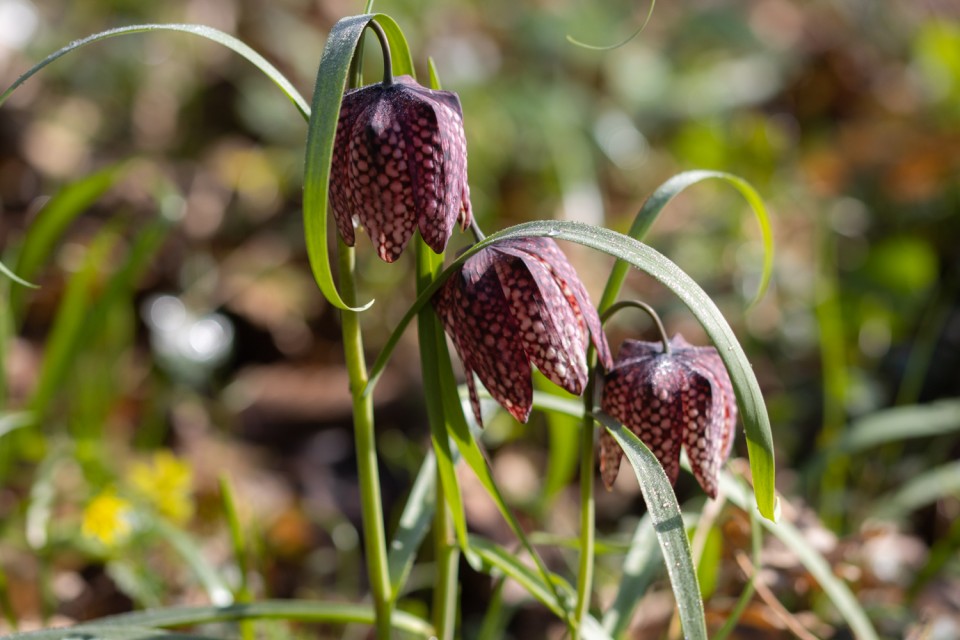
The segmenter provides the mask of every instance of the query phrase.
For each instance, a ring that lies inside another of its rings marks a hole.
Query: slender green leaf
[[[241,523],[231,482],[227,474],[222,474],[219,479],[221,501],[231,538],[234,556],[240,576],[239,585],[235,593],[238,602],[249,602],[250,594],[248,583],[249,563],[246,538],[243,527]]]
[[[945,497],[960,495],[960,461],[954,461],[924,472],[913,478],[889,496],[878,502],[874,510],[874,515],[881,518],[901,518],[918,509]]]
[[[32,397],[30,405],[36,423],[41,423],[50,409],[53,397],[62,387],[62,382],[71,369],[70,365],[83,342],[84,322],[88,315],[101,272],[110,262],[108,258],[119,238],[112,228],[107,228],[97,235],[88,248],[83,264],[79,270],[69,278],[63,298],[58,308],[46,345],[37,384]]]
[[[243,42],[228,34],[208,26],[191,24],[144,24],[121,27],[101,32],[75,41],[48,56],[19,77],[0,97],[0,106],[20,86],[40,70],[61,57],[83,46],[113,37],[146,32],[167,31],[183,32],[202,37],[222,45],[236,52],[249,61],[275,83],[297,108],[305,119],[309,119],[309,109],[306,102],[293,86],[273,65]]]
[[[0,438],[18,429],[33,423],[33,416],[28,412],[16,412],[12,413],[8,413],[0,417]]]
[[[407,500],[389,547],[388,564],[391,581],[391,588],[394,599],[399,595],[413,566],[417,552],[431,525],[436,502],[436,486],[437,466],[435,454],[430,450],[421,466]]]
[[[631,432],[608,415],[599,412],[595,417],[619,443],[635,472],[658,539],[677,604],[685,639],[707,638],[705,618],[697,575],[683,521],[673,488],[656,456]]]
[[[394,74],[412,74],[413,70],[408,47],[402,34],[395,22],[385,14],[366,14],[340,19],[331,30],[319,66],[308,125],[304,174],[303,213],[306,248],[314,278],[326,299],[337,308],[359,311],[369,308],[372,301],[358,308],[352,308],[343,301],[334,281],[328,247],[328,225],[330,172],[340,107],[355,50],[361,35],[369,23],[375,19],[384,31],[391,49]]]
[[[648,246],[622,234],[603,228],[570,221],[539,221],[517,225],[491,235],[463,253],[419,296],[391,335],[370,371],[370,380],[364,393],[371,392],[407,325],[449,275],[458,270],[464,261],[483,248],[503,239],[522,237],[544,236],[571,241],[607,253],[644,271],[673,291],[689,308],[714,343],[730,375],[737,397],[742,420],[745,426],[750,463],[758,507],[765,518],[774,519],[776,511],[774,484],[775,470],[771,429],[763,397],[749,361],[731,329],[714,303],[690,277],[664,256]]]
[[[52,398],[60,391],[69,376],[78,374],[72,366],[77,354],[103,326],[103,319],[110,308],[132,290],[144,269],[166,236],[170,223],[161,219],[152,223],[139,233],[129,251],[126,260],[110,278],[103,290],[99,292],[98,282],[101,268],[110,263],[109,256],[118,239],[110,227],[99,233],[89,248],[81,270],[71,277],[48,339],[38,383],[30,404],[36,423],[40,423],[50,408]]]
[[[459,395],[446,342],[442,337],[437,343],[440,374],[441,395],[449,433],[463,458],[471,468],[492,499],[513,533],[533,560],[544,579],[545,583],[553,587],[547,568],[542,559],[530,542],[519,522],[507,504],[491,473],[484,454],[470,430]],[[463,551],[468,555],[473,551],[468,545]],[[566,603],[557,596],[558,602],[565,607]]]
[[[472,533],[469,538],[470,547],[483,562],[490,567],[494,567],[517,582],[532,597],[540,602],[558,617],[563,618],[565,614],[565,608],[572,606],[573,591],[568,584],[564,590],[567,601],[564,605],[560,602],[554,590],[548,588],[542,576],[538,575],[537,570],[521,561],[515,552],[511,552],[497,544]]]
[[[647,26],[652,16],[655,6],[655,0],[651,0],[646,16],[640,26],[631,34],[621,41],[611,45],[593,45],[583,42],[568,34],[566,37],[567,41],[582,48],[597,51],[610,51],[624,46],[638,36]]]
[[[161,518],[153,518],[150,523],[151,530],[155,531],[173,547],[196,576],[213,604],[219,606],[227,606],[233,603],[234,599],[231,589],[208,561],[200,549],[188,534]]]
[[[19,276],[11,270],[2,262],[0,262],[0,273],[16,283],[29,288],[38,288],[38,286],[30,282]]]
[[[791,522],[775,522],[764,519],[759,523],[783,542],[787,548],[793,551],[801,562],[820,585],[833,604],[849,625],[857,640],[878,640],[878,636],[866,613],[843,580],[834,574],[828,561],[808,542],[800,531]],[[720,479],[721,489],[727,496],[729,500],[748,513],[751,508],[747,491],[743,489],[731,474],[723,472]]]
[[[754,211],[760,227],[764,249],[764,263],[758,290],[751,305],[760,300],[767,289],[773,268],[773,239],[768,215],[762,199],[752,186],[740,177],[725,172],[697,170],[685,172],[675,175],[662,184],[643,204],[627,234],[634,239],[642,241],[662,210],[674,197],[687,188],[707,179],[719,179],[727,182],[738,190]],[[628,270],[628,261],[621,259],[615,263],[598,307],[601,313],[614,303],[625,280]]]
[[[16,271],[31,280],[36,274],[40,266],[48,260],[52,250],[71,222],[84,212],[108,190],[113,186],[122,173],[124,165],[114,165],[66,185],[46,203],[27,230],[21,246],[16,253]],[[10,291],[12,313],[18,318],[22,315],[25,296],[22,289]]]
[[[42,552],[48,544],[51,518],[54,501],[56,494],[56,474],[61,465],[67,458],[70,453],[69,447],[61,440],[45,457],[36,470],[35,477],[30,490],[30,494],[26,512],[25,535],[28,544],[34,551]]]
[[[5,640],[148,640],[219,640],[215,637],[172,632],[137,626],[102,626],[98,624],[89,624],[80,626],[22,633],[1,637]]]
[[[577,469],[582,416],[571,416],[561,412],[548,411],[546,415],[549,439],[547,466],[539,508],[547,509],[554,497],[570,483]],[[534,376],[534,387],[544,393],[571,400],[576,397],[556,387],[537,371]],[[583,407],[580,401],[581,412]]]
[[[549,574],[550,585],[545,584],[543,576],[531,567],[520,561],[516,554],[480,536],[470,535],[471,549],[488,569],[492,568],[516,581],[533,597],[559,616],[563,617],[563,611],[573,606],[576,595],[571,585],[555,574]],[[607,633],[596,619],[588,615],[584,619],[580,634],[585,640],[610,640],[611,636]]]
[[[630,542],[629,549],[623,561],[623,575],[620,580],[616,597],[604,615],[601,622],[605,630],[613,637],[621,637],[626,630],[636,605],[657,576],[661,567],[662,556],[657,543],[656,532],[650,521],[650,514],[646,513],[641,519]]]
[[[937,436],[960,432],[960,399],[945,399],[928,404],[898,407],[877,411],[855,421],[848,426],[839,442],[839,449],[848,453],[854,453],[889,442],[900,441],[916,438]]]
[[[179,607],[128,613],[103,618],[96,620],[98,627],[115,626],[172,627],[203,624],[216,622],[252,619],[272,619],[314,623],[345,624],[356,623],[372,625],[375,619],[372,605],[337,602],[287,600],[265,600],[252,603],[236,604],[226,607]],[[394,611],[390,620],[394,628],[412,633],[420,637],[429,638],[434,634],[433,627],[427,621],[406,612]]]

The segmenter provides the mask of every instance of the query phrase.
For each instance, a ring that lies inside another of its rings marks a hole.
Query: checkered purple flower
[[[604,366],[610,367],[612,360],[598,315],[576,273],[554,241],[548,238],[536,237],[502,241],[481,250],[466,260],[460,271],[450,277],[433,298],[433,303],[464,364],[473,410],[478,422],[482,419],[473,376],[474,372],[491,395],[520,422],[527,422],[532,404],[531,362],[554,383],[574,394],[582,393],[588,380],[587,345],[592,341]]]
[[[396,261],[416,228],[427,243],[437,254],[444,250],[457,220],[465,229],[472,220],[466,165],[466,147],[461,104],[456,93],[431,90],[421,86],[410,76],[399,76],[390,84],[379,83],[346,92],[341,106],[331,168],[330,199],[333,215],[346,245],[355,245],[355,225],[362,225],[366,229],[376,247],[379,257],[388,262]]]
[[[737,417],[737,405],[731,381],[716,349],[712,347],[694,347],[678,334],[671,339],[669,352],[665,354],[661,342],[624,341],[612,368],[606,374],[601,405],[603,410],[618,420],[640,438],[661,462],[672,484],[678,478],[681,444],[685,448],[695,476],[706,493],[712,498],[716,498],[720,465],[730,456]],[[610,488],[617,476],[623,452],[613,437],[604,431],[600,439],[600,470],[605,485]]]

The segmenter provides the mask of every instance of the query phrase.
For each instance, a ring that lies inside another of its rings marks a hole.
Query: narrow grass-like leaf
[[[644,271],[666,286],[686,304],[713,342],[728,371],[737,396],[741,417],[745,427],[750,463],[758,507],[765,518],[774,519],[776,510],[775,505],[773,443],[769,419],[757,379],[747,358],[733,332],[713,301],[689,276],[662,254],[630,237],[604,228],[571,221],[539,221],[517,225],[491,235],[461,254],[418,298],[401,320],[371,368],[369,382],[364,394],[371,392],[407,325],[448,277],[476,252],[500,240],[510,238],[542,236],[571,241],[607,253]]]
[[[126,260],[99,293],[98,281],[102,267],[110,262],[109,255],[118,240],[115,232],[109,227],[97,236],[89,248],[82,269],[71,277],[48,339],[38,383],[30,404],[36,423],[40,423],[50,408],[52,399],[62,388],[65,380],[72,374],[77,374],[72,365],[79,351],[103,325],[102,320],[107,311],[120,299],[131,291],[146,266],[164,239],[169,228],[169,222],[161,219],[150,224],[138,235],[131,246]]]
[[[960,495],[960,461],[954,461],[919,474],[890,495],[879,501],[874,509],[874,516],[881,518],[901,518],[918,509],[945,497]]]
[[[30,402],[31,411],[37,424],[41,423],[50,409],[53,397],[62,387],[62,382],[71,369],[70,365],[83,342],[84,324],[96,295],[95,290],[102,271],[109,262],[108,256],[119,239],[112,228],[107,228],[98,234],[87,249],[86,257],[80,269],[69,278],[63,298],[57,310],[52,329],[47,339],[37,384]]]
[[[298,109],[305,119],[309,119],[309,109],[306,102],[293,86],[273,65],[243,42],[228,34],[208,26],[191,24],[143,24],[121,27],[105,31],[74,41],[48,56],[19,77],[0,97],[0,106],[20,86],[40,70],[61,57],[83,46],[113,37],[146,32],[165,31],[183,32],[202,37],[222,45],[241,55],[255,66],[276,84]]]
[[[765,519],[760,519],[761,525],[778,538],[793,552],[816,580],[840,614],[846,620],[857,640],[878,640],[879,638],[866,613],[846,584],[833,571],[828,561],[805,539],[803,535],[793,524],[783,521],[775,523]],[[746,490],[742,488],[732,475],[722,471],[720,481],[722,490],[727,496],[729,500],[745,511],[752,509]]]
[[[28,544],[34,551],[42,553],[47,545],[49,538],[49,530],[53,506],[56,493],[55,476],[58,469],[70,453],[65,442],[60,440],[51,450],[36,469],[34,480],[32,484],[26,510],[25,536]]]
[[[717,171],[696,170],[684,172],[673,176],[664,183],[645,201],[626,234],[641,242],[665,206],[685,189],[707,179],[719,179],[732,185],[743,197],[753,209],[760,227],[764,251],[763,269],[757,292],[751,304],[755,303],[761,299],[767,289],[773,268],[773,240],[769,217],[762,199],[753,187],[746,181],[736,175]],[[628,262],[621,259],[615,263],[598,307],[601,313],[615,302],[628,272]]]
[[[549,436],[547,466],[539,503],[539,509],[547,509],[555,496],[569,484],[577,469],[581,423],[581,416],[569,416],[563,412],[546,412],[546,417]],[[545,394],[551,394],[557,397],[572,400],[576,397],[559,389],[537,371],[534,376],[534,387]],[[581,408],[582,413],[582,403],[578,403]]]
[[[35,276],[40,266],[47,262],[53,249],[69,225],[113,186],[122,173],[124,165],[115,165],[86,176],[63,187],[47,202],[27,229],[22,244],[16,252],[15,270],[28,280]],[[12,312],[16,318],[21,318],[25,296],[23,289],[11,289],[10,294],[10,304]]]
[[[397,598],[406,582],[415,560],[417,552],[431,526],[436,500],[436,485],[437,467],[435,454],[431,450],[424,459],[408,497],[389,548],[388,563],[393,597]]]
[[[249,565],[246,538],[240,519],[232,486],[229,478],[226,474],[222,474],[219,479],[219,485],[222,505],[232,543],[234,556],[240,576],[240,582],[235,593],[238,602],[249,602],[250,592],[248,584],[249,576]]]
[[[249,619],[264,619],[283,620],[312,623],[345,624],[357,623],[371,625],[375,622],[372,605],[334,602],[291,600],[265,600],[260,602],[237,604],[226,607],[178,607],[121,614],[98,619],[96,623],[100,627],[114,626],[173,627]],[[390,620],[394,628],[412,633],[423,638],[430,638],[434,633],[432,625],[419,617],[400,611],[394,611]],[[83,625],[74,629],[84,629]]]
[[[440,369],[441,349],[445,347],[444,334],[432,309],[424,307],[418,315],[418,327],[419,347],[424,394],[434,453],[441,485],[440,489],[451,512],[458,541],[462,548],[467,548],[467,528],[461,492],[455,468],[458,457],[456,450],[451,446],[442,397],[443,391],[440,380],[442,374]],[[433,253],[416,233],[417,285],[418,291],[428,288],[442,266],[442,258]]]
[[[33,416],[28,412],[15,412],[13,413],[8,413],[0,417],[0,438],[18,429],[33,423]]]
[[[897,407],[871,413],[851,423],[845,431],[838,444],[840,450],[847,453],[856,453],[882,444],[918,438],[939,436],[960,432],[960,399],[945,399],[928,404]]]
[[[331,30],[319,66],[308,126],[304,175],[303,212],[305,241],[313,276],[326,299],[337,308],[359,311],[369,308],[372,301],[358,308],[352,308],[343,301],[334,281],[328,247],[328,225],[330,172],[339,113],[351,64],[360,36],[374,18],[384,31],[390,44],[394,74],[413,74],[412,62],[405,39],[395,22],[385,14],[365,14],[341,19]]]
[[[630,542],[629,549],[623,561],[623,574],[619,582],[617,594],[613,602],[603,616],[601,621],[604,628],[612,637],[621,637],[630,622],[632,614],[637,604],[658,574],[661,567],[662,556],[657,543],[656,532],[650,521],[650,514],[646,513],[641,519]]]
[[[568,34],[566,37],[567,41],[582,48],[597,51],[610,51],[622,47],[638,36],[647,26],[652,16],[655,6],[655,0],[651,0],[645,19],[637,29],[627,37],[621,41],[612,45],[593,45],[585,43]]]
[[[34,284],[19,276],[11,270],[2,262],[0,262],[0,274],[2,274],[14,282],[22,286],[30,288],[38,288],[38,285]]]
[[[132,626],[104,626],[97,624],[90,624],[81,626],[20,633],[8,636],[0,636],[4,640],[173,640],[220,640],[214,637],[158,630],[146,627]]]
[[[565,608],[570,608],[571,602],[564,604],[559,601],[555,591],[549,588],[542,577],[535,568],[530,566],[519,560],[516,553],[507,550],[493,542],[475,534],[471,534],[469,540],[470,547],[481,560],[486,564],[497,569],[505,575],[516,581],[529,595],[543,604],[555,615],[561,618],[565,617]],[[566,593],[568,600],[573,598],[572,589],[567,585]]]
[[[656,533],[675,597],[685,639],[707,639],[705,618],[697,575],[683,521],[673,488],[656,456],[631,432],[608,415],[598,411],[595,417],[619,443],[637,476],[644,499]]]
[[[464,413],[464,407],[459,395],[446,341],[442,339],[438,341],[438,360],[444,412],[447,422],[449,432],[463,458],[467,463],[492,499],[513,533],[535,563],[545,583],[552,588],[553,584],[550,580],[550,573],[540,556],[529,540],[516,517],[505,501],[502,494],[491,473],[485,456],[471,432]],[[557,596],[557,600],[563,607],[567,604]],[[466,546],[463,551],[468,554],[473,550]],[[564,614],[563,619],[568,622],[568,617]]]
[[[543,576],[533,568],[520,561],[513,553],[491,541],[476,535],[470,535],[470,547],[485,565],[514,580],[519,584],[534,598],[543,604],[555,614],[562,617],[563,611],[571,607],[575,598],[574,590],[566,581],[554,574],[549,574],[550,585],[545,584]],[[580,636],[586,640],[611,640],[611,636],[607,633],[596,619],[589,615],[584,618],[583,624],[580,629]]]
[[[207,560],[203,553],[189,535],[175,526],[160,518],[153,518],[150,523],[150,529],[155,531],[173,547],[196,576],[206,592],[212,603],[218,606],[227,606],[233,603],[234,599],[233,594],[228,585]]]

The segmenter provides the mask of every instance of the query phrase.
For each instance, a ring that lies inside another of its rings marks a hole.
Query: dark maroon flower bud
[[[662,464],[672,484],[678,478],[681,443],[685,448],[695,476],[706,493],[712,498],[716,498],[720,465],[730,456],[737,417],[737,405],[730,378],[715,347],[693,347],[678,334],[671,339],[669,352],[665,353],[660,342],[625,341],[611,370],[606,374],[601,405],[603,410],[619,421],[641,439]],[[604,431],[600,439],[600,469],[605,485],[610,488],[617,476],[623,452],[612,436]]]
[[[520,422],[527,422],[532,404],[531,362],[551,381],[574,394],[582,393],[588,380],[587,341],[592,341],[604,366],[610,367],[612,360],[599,318],[581,281],[555,242],[548,238],[536,237],[502,241],[479,251],[465,262],[460,271],[452,275],[434,296],[433,303],[463,362],[474,414],[480,423],[480,407],[473,379],[474,372],[491,395]]]
[[[466,145],[460,101],[456,93],[430,90],[419,85],[409,76],[400,76],[391,84],[379,83],[346,92],[340,111],[331,170],[330,199],[333,214],[340,233],[347,245],[355,245],[354,226],[358,224],[366,228],[381,258],[389,263],[397,259],[417,227],[428,246],[438,253],[444,251],[457,219],[465,229],[472,219],[466,168]]]

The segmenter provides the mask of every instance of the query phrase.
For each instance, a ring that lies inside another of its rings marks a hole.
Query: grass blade
[[[601,412],[594,416],[619,443],[637,476],[643,496],[655,530],[676,600],[685,639],[707,639],[705,617],[696,570],[683,521],[673,488],[657,458],[635,435],[609,416]]]
[[[145,627],[131,626],[103,626],[95,624],[80,626],[23,633],[1,637],[5,640],[170,640],[219,640],[213,637],[165,631]]]
[[[571,221],[539,221],[517,225],[491,235],[461,254],[418,298],[401,320],[371,368],[369,382],[364,394],[371,392],[407,325],[448,277],[476,252],[500,240],[511,238],[541,236],[571,241],[606,253],[626,262],[647,273],[670,289],[693,313],[717,348],[733,383],[746,433],[750,463],[757,503],[762,515],[771,520],[775,518],[776,500],[774,485],[775,469],[772,434],[769,419],[757,379],[743,350],[732,330],[713,301],[686,273],[660,253],[630,237],[604,228]]]
[[[649,230],[665,206],[685,189],[707,179],[719,179],[728,183],[741,193],[755,213],[761,232],[764,249],[764,263],[758,290],[750,305],[754,304],[762,298],[768,286],[773,266],[773,241],[769,218],[763,200],[751,185],[740,177],[725,172],[699,170],[680,173],[667,180],[646,200],[635,218],[627,235],[637,240],[643,240]],[[601,313],[614,303],[625,280],[629,265],[625,260],[617,260],[612,270],[598,308]]]
[[[435,453],[429,451],[418,473],[400,518],[397,529],[390,543],[388,562],[393,597],[396,598],[400,593],[413,566],[416,554],[431,525],[436,500],[435,496],[436,488],[437,465]]]
[[[954,461],[924,472],[912,479],[890,495],[878,503],[874,510],[874,515],[879,518],[899,519],[920,508],[945,497],[960,494],[960,461]]]
[[[875,412],[855,421],[848,426],[839,442],[839,448],[846,453],[854,453],[890,442],[901,442],[909,439],[944,435],[960,431],[960,399],[943,399],[929,404],[897,407]]]
[[[226,607],[177,607],[121,614],[98,619],[97,627],[130,626],[157,627],[162,628],[251,619],[264,619],[283,620],[312,623],[347,624],[354,623],[372,625],[375,619],[372,605],[335,602],[292,600],[265,600],[253,603],[236,604]],[[433,627],[427,621],[406,612],[394,611],[391,620],[394,628],[411,633],[423,638],[429,638],[434,634]],[[86,628],[82,626],[74,629]]]
[[[132,34],[160,31],[183,32],[202,37],[222,45],[234,51],[249,61],[274,82],[293,103],[305,119],[309,119],[309,108],[306,102],[289,81],[277,69],[258,53],[241,41],[231,35],[208,26],[192,24],[143,24],[116,28],[94,34],[74,41],[48,56],[19,77],[0,97],[1,106],[15,90],[39,71],[61,57],[86,45],[114,37]]]
[[[21,246],[16,252],[15,270],[27,279],[32,279],[42,264],[48,260],[52,250],[71,222],[84,212],[116,183],[117,179],[122,175],[123,165],[116,165],[96,172],[65,186],[47,202],[27,230]],[[21,318],[25,297],[23,289],[12,289],[10,293],[10,306],[15,318]]]

